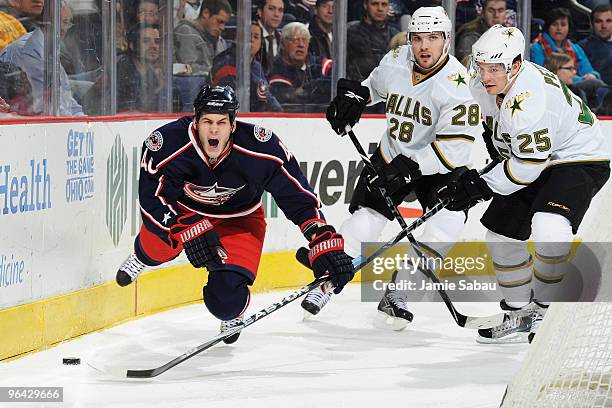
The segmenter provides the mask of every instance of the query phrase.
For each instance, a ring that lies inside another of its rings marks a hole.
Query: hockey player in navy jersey
[[[194,102],[195,115],[181,118],[157,129],[145,140],[142,153],[139,187],[139,197],[143,224],[134,244],[134,251],[120,267],[115,278],[120,286],[130,285],[146,267],[159,265],[175,258],[184,250],[193,267],[205,267],[209,273],[208,281],[203,290],[204,302],[209,311],[221,321],[221,332],[240,324],[250,298],[248,286],[254,282],[260,260],[266,227],[261,198],[264,190],[270,192],[286,216],[299,227],[309,243],[309,259],[316,278],[328,273],[336,293],[340,291],[354,276],[350,257],[344,253],[344,241],[332,226],[326,224],[319,202],[301,171],[295,158],[272,131],[256,125],[235,120],[239,104],[231,87],[213,87],[205,86],[198,94]],[[239,333],[223,341],[230,344],[237,340]]]

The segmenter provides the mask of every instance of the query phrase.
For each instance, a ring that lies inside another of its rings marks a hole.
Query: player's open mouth
[[[209,146],[213,149],[213,150],[217,148],[219,144],[219,140],[214,138],[209,138],[208,141]]]

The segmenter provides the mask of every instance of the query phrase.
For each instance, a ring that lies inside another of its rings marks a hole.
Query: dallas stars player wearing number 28
[[[380,179],[396,206],[412,193],[416,196],[423,208],[431,208],[438,202],[437,191],[470,164],[473,142],[482,131],[479,107],[469,92],[467,70],[448,52],[451,42],[452,24],[442,7],[421,7],[413,13],[408,32],[408,45],[397,48],[388,53],[363,83],[341,79],[338,83],[337,96],[328,108],[327,118],[336,133],[344,133],[347,125],[354,126],[367,103],[386,102],[387,128],[378,148],[371,158],[372,163],[386,178]],[[365,168],[358,182],[349,209],[352,215],[342,226],[341,231],[346,241],[346,253],[354,258],[361,254],[361,243],[377,241],[388,220],[394,219],[376,185],[369,185],[370,172]],[[445,255],[442,243],[456,242],[465,224],[465,214],[442,210],[428,221],[419,240],[429,244],[429,250]],[[401,330],[413,319],[405,304],[409,294],[407,290],[389,290],[384,295],[378,307],[378,320],[385,327]],[[311,313],[317,313],[330,298],[330,294],[314,290],[302,301],[302,306]],[[406,270],[400,270],[394,277],[395,283],[412,279]]]
[[[542,67],[524,60],[525,40],[519,29],[494,25],[472,47],[470,89],[481,107],[486,125],[484,136],[490,153],[498,163],[490,172],[481,176],[472,169],[439,193],[451,199],[448,209],[465,210],[479,201],[493,199],[480,222],[488,229],[486,236],[499,285],[505,298],[501,303],[502,309],[507,310],[505,321],[498,327],[479,331],[479,342],[516,342],[530,340],[535,333],[550,301],[555,299],[556,291],[563,277],[563,263],[569,259],[572,240],[594,196],[609,178],[609,151],[599,123],[584,102],[570,91],[557,76]],[[535,259],[528,253],[527,240],[531,237],[534,243]]]
[[[209,273],[208,281],[203,290],[204,302],[211,313],[221,320],[222,331],[240,324],[250,298],[248,286],[255,280],[262,250],[266,226],[261,199],[264,190],[270,192],[286,216],[299,227],[309,243],[309,261],[316,277],[328,274],[337,294],[353,276],[351,260],[343,251],[343,239],[325,220],[319,209],[320,203],[300,170],[296,159],[270,130],[252,124],[236,121],[238,102],[231,87],[206,87],[200,90],[194,102],[195,115],[184,117],[159,128],[145,140],[142,152],[139,195],[143,225],[134,245],[134,251],[120,267],[116,277],[118,285],[125,286],[133,282],[147,266],[155,266],[174,259],[184,250],[193,267],[206,267]],[[223,340],[229,344],[237,340],[238,334]]]

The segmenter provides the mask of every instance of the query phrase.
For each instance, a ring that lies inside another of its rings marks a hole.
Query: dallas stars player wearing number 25
[[[320,203],[301,171],[295,158],[271,130],[235,120],[239,104],[231,87],[206,87],[200,90],[194,101],[195,115],[184,117],[159,128],[145,140],[142,152],[139,195],[143,225],[134,245],[134,251],[120,267],[115,280],[121,286],[129,285],[148,266],[155,266],[174,259],[184,250],[189,261],[195,268],[205,267],[209,272],[207,285],[203,288],[204,303],[211,313],[221,320],[221,332],[241,324],[250,296],[248,286],[254,282],[261,256],[266,226],[261,198],[264,191],[268,191],[288,218],[299,227],[309,243],[309,261],[316,277],[328,274],[337,294],[354,275],[350,258],[344,253],[342,237],[325,220],[319,209]],[[223,341],[230,344],[239,337],[237,333]]]
[[[327,118],[336,133],[344,133],[347,125],[354,126],[367,103],[373,104],[386,101],[387,128],[378,148],[371,158],[371,162],[385,176],[385,180],[379,179],[396,206],[409,195],[414,194],[424,209],[433,207],[438,201],[436,192],[470,164],[474,138],[482,132],[479,107],[469,91],[467,71],[456,58],[448,54],[451,42],[452,24],[442,7],[421,7],[413,14],[408,31],[408,45],[397,48],[388,53],[363,83],[342,79],[338,81],[337,94],[327,111]],[[346,253],[354,258],[361,254],[361,243],[377,241],[388,220],[394,219],[376,185],[369,185],[370,174],[366,167],[359,178],[349,209],[352,215],[342,224],[341,231],[346,241]],[[445,255],[446,247],[442,244],[457,241],[465,222],[465,215],[443,209],[427,221],[419,241],[429,244],[428,253],[434,256]],[[377,320],[384,327],[402,330],[412,319],[412,314],[407,308],[408,290],[387,290],[378,306]],[[320,290],[308,294],[301,305],[308,311],[316,314],[332,295]],[[412,279],[407,270],[398,270],[393,279],[396,284]]]
[[[609,150],[598,121],[583,101],[571,92],[557,76],[542,67],[524,60],[525,40],[519,29],[494,25],[472,47],[470,89],[481,107],[487,126],[483,135],[488,141],[489,152],[498,163],[490,172],[480,177],[476,170],[470,170],[439,193],[451,199],[448,209],[462,211],[480,201],[492,199],[480,222],[488,229],[486,237],[499,285],[505,297],[500,306],[507,311],[504,323],[492,329],[480,330],[478,341],[490,343],[527,341],[533,338],[551,300],[560,300],[558,290],[565,269],[562,264],[569,259],[572,240],[594,196],[610,177]],[[535,259],[528,253],[527,240],[531,237],[534,243]]]

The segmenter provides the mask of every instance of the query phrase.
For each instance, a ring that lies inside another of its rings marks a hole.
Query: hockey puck
[[[80,358],[72,357],[68,357],[70,358],[63,358],[62,363],[65,365],[80,365]]]

